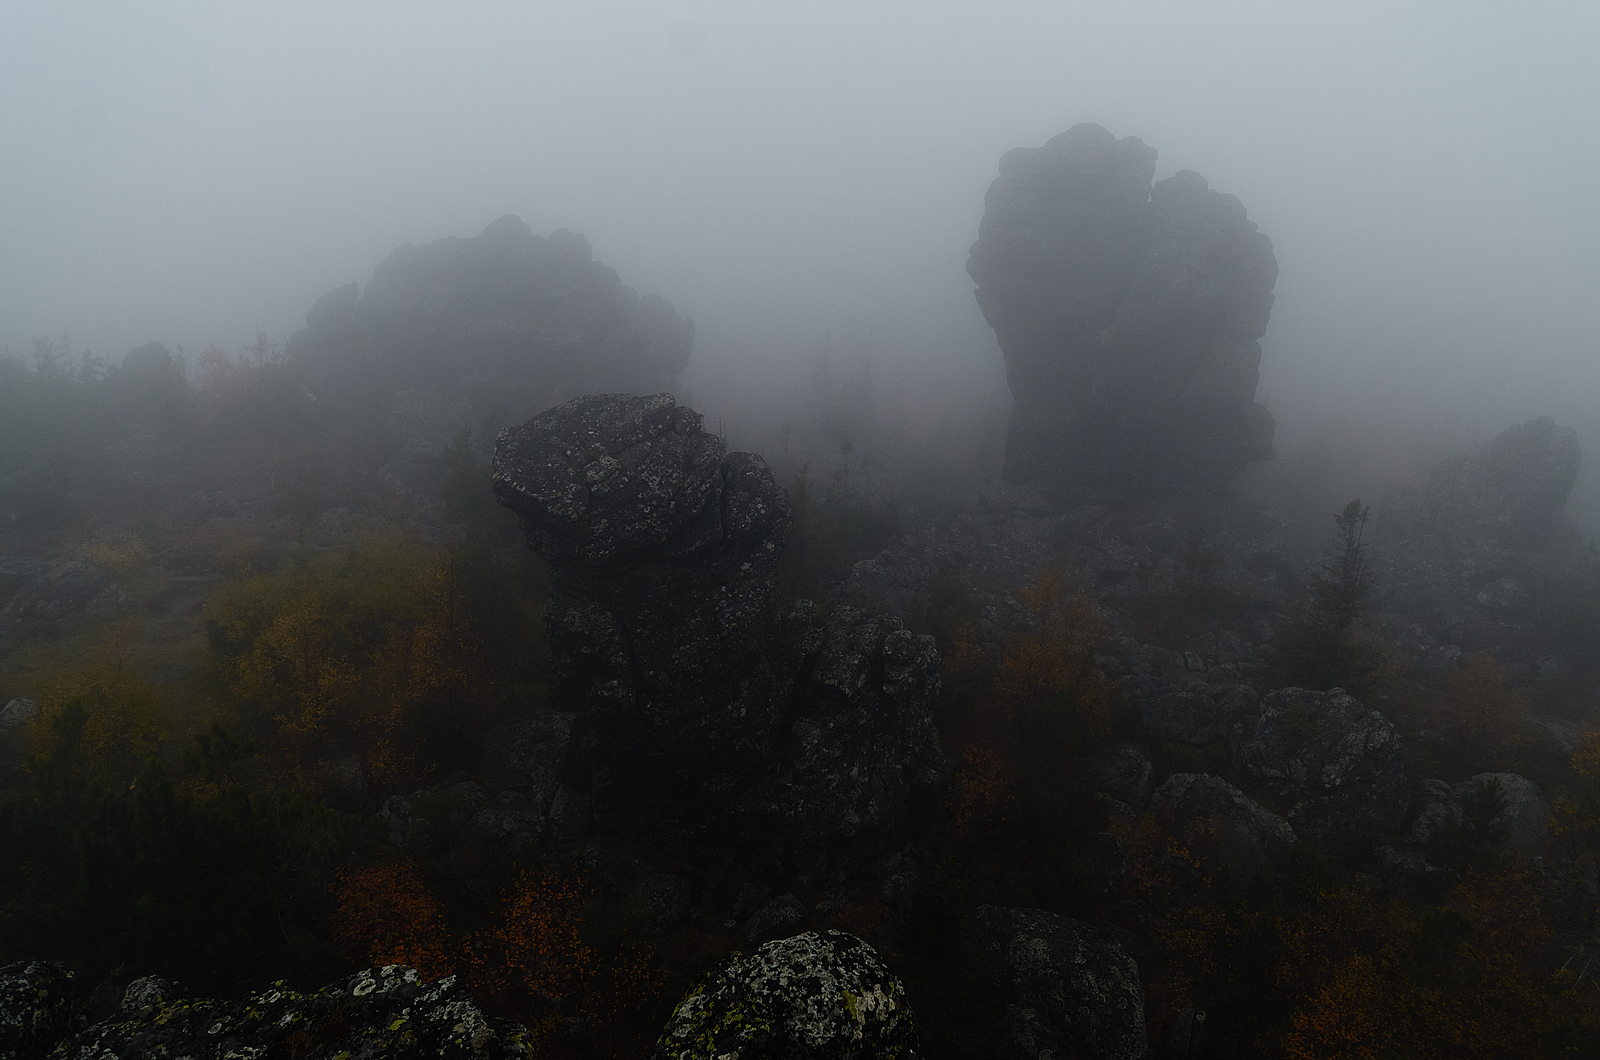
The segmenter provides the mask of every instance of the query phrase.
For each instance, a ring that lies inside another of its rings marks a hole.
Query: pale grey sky
[[[323,291],[370,273],[395,245],[474,233],[512,211],[540,231],[573,228],[632,286],[668,297],[700,326],[694,372],[804,349],[824,333],[871,336],[883,354],[959,380],[993,379],[999,356],[962,270],[1000,154],[1090,120],[1159,149],[1158,177],[1189,167],[1240,199],[1274,243],[1281,268],[1262,391],[1289,437],[1326,406],[1355,401],[1458,420],[1481,432],[1545,411],[1593,426],[1600,399],[1600,5],[1590,3],[830,3],[44,3],[0,5],[0,345],[25,353],[32,335],[61,332],[113,359],[153,337],[173,346],[240,345],[259,327],[281,341]]]

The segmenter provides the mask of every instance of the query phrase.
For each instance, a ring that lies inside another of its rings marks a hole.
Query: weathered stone
[[[973,913],[979,942],[995,968],[999,995],[1006,1000],[1005,1039],[999,1054],[1009,1060],[1043,1060],[1050,1057],[1083,1057],[1098,1060],[1141,1060],[1149,1054],[1141,984],[1137,964],[1107,932],[1077,920],[1040,910],[984,906]]]
[[[1235,769],[1252,781],[1266,786],[1292,804],[1287,817],[1296,834],[1321,849],[1341,854],[1366,846],[1378,830],[1401,826],[1410,798],[1399,736],[1384,715],[1364,706],[1340,688],[1321,692],[1286,687],[1267,694],[1256,713],[1239,724],[1233,744]]]
[[[933,638],[907,632],[900,621],[841,606],[823,621],[810,601],[777,602],[775,571],[791,521],[789,500],[759,456],[725,452],[697,415],[666,396],[609,395],[577,399],[501,434],[494,457],[494,486],[501,503],[517,512],[530,545],[553,563],[552,594],[545,621],[560,687],[581,706],[582,750],[563,753],[565,793],[591,798],[596,823],[607,830],[687,825],[707,839],[736,829],[774,842],[788,862],[812,867],[854,842],[873,858],[913,819],[917,795],[942,782],[945,767],[930,713],[940,682]],[[495,755],[539,784],[555,767],[516,749],[532,737],[508,733]]]
[[[1294,831],[1282,817],[1272,813],[1222,779],[1208,774],[1181,773],[1170,776],[1155,792],[1150,805],[1157,818],[1173,832],[1213,871],[1226,871],[1236,879],[1247,880],[1259,873],[1271,875],[1282,871],[1289,846],[1297,839]]]
[[[486,1017],[453,976],[425,984],[410,967],[370,968],[308,995],[277,984],[238,1001],[158,999],[72,1036],[55,1050],[56,1060],[126,1060],[162,1056],[217,1060],[229,1057],[381,1057],[391,1060],[455,1057],[483,1060],[535,1056],[532,1039],[520,1024]]]
[[[179,991],[171,981],[155,976],[144,976],[136,979],[129,983],[124,992],[120,1007],[122,1012],[129,1016],[137,1016],[158,1005],[172,1001],[179,996]]]
[[[494,488],[499,501],[516,512],[531,546],[553,563],[553,592],[546,619],[557,676],[581,693],[586,724],[594,736],[593,768],[599,811],[636,814],[731,791],[761,767],[777,744],[781,699],[788,678],[776,672],[764,649],[776,638],[775,571],[792,518],[788,500],[758,456],[724,453],[720,440],[704,432],[701,417],[664,394],[646,398],[609,395],[576,399],[501,434],[494,453]]]
[[[918,1055],[917,1037],[904,988],[867,943],[848,933],[830,930],[767,943],[748,956],[737,953],[714,968],[679,1002],[648,1058],[658,1060],[797,1060],[801,1058],[878,1058],[900,1060]]]
[[[980,233],[967,263],[981,309],[998,337],[1014,399],[1004,465],[1008,482],[1047,482],[1117,493],[1148,491],[1158,483],[1227,478],[1250,462],[1272,457],[1273,418],[1253,398],[1277,268],[1269,238],[1257,231],[1237,198],[1209,190],[1203,177],[1187,170],[1152,186],[1157,152],[1133,137],[1120,140],[1096,124],[1077,125],[1038,148],[1009,151],[987,193]]]
[[[1439,780],[1424,780],[1419,786],[1418,811],[1413,819],[1408,837],[1416,845],[1425,846],[1440,836],[1448,824],[1461,820],[1463,799],[1481,785],[1492,782],[1499,787],[1504,807],[1492,824],[1503,832],[1507,845],[1516,850],[1532,850],[1541,847],[1548,837],[1549,807],[1535,782],[1518,774],[1499,772],[1478,774],[1466,781],[1451,785]]]
[[[1238,719],[1255,709],[1259,700],[1252,688],[1242,685],[1227,689],[1216,689],[1196,683],[1186,690],[1145,698],[1140,705],[1142,721],[1147,732],[1154,738],[1200,747],[1229,739]]]
[[[42,961],[21,961],[0,968],[0,1057],[4,1060],[42,1060],[71,1029],[72,1017],[73,974],[62,966]]]
[[[125,606],[126,599],[115,583],[101,567],[85,559],[72,559],[52,566],[20,587],[0,611],[0,639],[23,630],[56,633],[63,631],[70,623],[81,618],[104,617]]]

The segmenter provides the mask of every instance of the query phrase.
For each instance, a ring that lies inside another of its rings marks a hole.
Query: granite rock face
[[[679,1002],[648,1060],[789,1060],[804,1057],[865,1057],[905,1060],[918,1055],[917,1035],[904,987],[867,943],[852,935],[831,929],[767,943],[748,956],[735,953],[711,971]]]
[[[1270,240],[1256,229],[1237,198],[1211,190],[1201,176],[1186,170],[1152,186],[1157,152],[1134,137],[1119,140],[1097,124],[1077,125],[1040,147],[1008,151],[987,194],[980,232],[967,263],[980,307],[1000,342],[1014,399],[1005,460],[1006,480],[1063,485],[1107,494],[1143,493],[1174,482],[1224,480],[1251,462],[1271,458],[1274,420],[1253,398],[1277,270]]]
[[[999,1054],[1009,1060],[1040,1060],[1047,1057],[1081,1057],[1099,1060],[1140,1060],[1150,1054],[1144,1016],[1143,991],[1136,963],[1111,936],[1091,925],[1041,910],[980,906],[973,915],[980,944],[994,965],[999,995],[1006,1000],[1005,1039]]]
[[[1259,873],[1274,875],[1283,870],[1288,848],[1298,837],[1287,821],[1263,807],[1223,779],[1204,773],[1180,773],[1171,775],[1153,794],[1151,805],[1157,819],[1184,841],[1192,853],[1204,860],[1212,870],[1226,870],[1237,879],[1247,880]]]
[[[693,351],[694,326],[664,300],[625,287],[614,270],[594,260],[586,239],[562,228],[548,237],[534,235],[527,224],[510,214],[490,224],[476,238],[445,238],[423,246],[407,245],[392,251],[377,267],[363,290],[352,282],[321,297],[306,316],[307,329],[291,337],[291,358],[306,365],[308,389],[337,403],[369,394],[385,402],[398,391],[411,389],[469,403],[479,416],[503,415],[505,423],[582,393],[621,390],[649,392],[671,387]]]
[[[842,607],[824,619],[809,601],[778,601],[775,573],[792,520],[790,502],[761,457],[725,451],[695,413],[667,396],[600,395],[575,399],[502,433],[494,454],[494,489],[500,502],[517,513],[528,544],[552,563],[552,597],[545,617],[554,670],[576,704],[583,762],[562,783],[592,796],[594,819],[601,830],[693,825],[704,834],[735,825],[747,834],[780,825],[787,858],[814,860],[839,846],[893,836],[911,817],[919,795],[942,781],[944,762],[930,718],[938,688],[938,657],[931,637],[910,634],[898,620]]]
[[[1381,712],[1367,708],[1339,688],[1321,692],[1286,687],[1266,694],[1257,712],[1238,724],[1233,747],[1236,770],[1254,782],[1264,785],[1292,804],[1287,817],[1296,834],[1322,849],[1342,855],[1367,844],[1377,830],[1401,826],[1410,800],[1399,736]]]

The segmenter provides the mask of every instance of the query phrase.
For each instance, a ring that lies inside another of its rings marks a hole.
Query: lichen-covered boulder
[[[1142,990],[1137,964],[1108,933],[1088,924],[1041,910],[980,906],[973,914],[980,944],[993,963],[1001,996],[1006,999],[1006,1038],[1000,1055],[1010,1060],[1080,1057],[1096,1060],[1141,1060],[1149,1054]]]
[[[32,1060],[46,1056],[54,1045],[70,1031],[72,1016],[72,973],[61,966],[43,961],[23,961],[0,968],[0,1060]]]
[[[237,1001],[171,999],[153,1001],[114,1019],[93,1026],[62,1043],[52,1055],[58,1060],[133,1060],[148,1057],[189,1057],[193,1060],[280,1056],[324,1060],[363,1057],[405,1060],[449,1057],[478,1060],[534,1056],[533,1042],[524,1028],[511,1021],[488,1019],[453,976],[425,984],[411,967],[389,966],[362,971],[309,995],[276,985]]]
[[[1155,792],[1151,805],[1157,819],[1178,836],[1211,871],[1225,870],[1237,879],[1248,879],[1259,873],[1274,874],[1283,870],[1288,849],[1297,837],[1288,823],[1222,779],[1209,774],[1181,773],[1170,776]]]
[[[1329,853],[1345,854],[1365,846],[1378,831],[1402,825],[1410,798],[1399,734],[1381,713],[1364,706],[1340,688],[1321,692],[1288,687],[1267,693],[1256,712],[1237,726],[1234,745],[1235,766],[1245,777],[1272,790],[1291,804],[1286,817],[1297,835]]]
[[[680,1001],[648,1057],[652,1060],[825,1060],[904,1060],[918,1055],[917,1038],[904,987],[866,942],[845,932],[831,930],[804,934],[765,944],[750,955],[735,954],[714,968]]]

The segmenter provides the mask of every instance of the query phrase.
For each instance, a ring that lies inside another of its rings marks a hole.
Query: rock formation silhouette
[[[488,225],[479,236],[398,247],[379,264],[363,290],[352,282],[321,297],[307,315],[307,329],[291,337],[290,356],[304,361],[308,388],[320,398],[357,399],[368,393],[386,403],[398,390],[413,389],[469,403],[480,417],[502,411],[508,423],[578,394],[619,390],[646,392],[670,388],[693,348],[694,323],[678,316],[670,302],[626,288],[614,270],[595,260],[583,236],[561,229],[546,237],[536,236],[520,218],[509,214]]]
[[[1098,124],[1079,124],[1040,147],[1008,151],[988,192],[979,235],[966,267],[977,284],[976,298],[1003,351],[1013,398],[1004,472],[1010,482],[1059,485],[1098,494],[1137,494],[1176,483],[1224,481],[1251,462],[1271,458],[1274,420],[1253,398],[1277,268],[1270,240],[1256,229],[1237,198],[1211,190],[1201,176],[1188,170],[1153,185],[1156,151],[1136,138],[1117,139]]]

